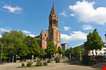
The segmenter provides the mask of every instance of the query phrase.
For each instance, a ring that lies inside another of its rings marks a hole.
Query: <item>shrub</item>
[[[47,66],[48,64],[45,60],[43,63],[44,66]]]
[[[60,57],[58,55],[55,59],[56,64],[57,63],[60,63]]]
[[[21,63],[21,67],[25,67],[25,64],[23,63]]]
[[[36,65],[37,66],[42,66],[42,64],[41,60],[37,60]]]
[[[32,62],[28,62],[27,65],[27,67],[31,67],[33,63]]]
[[[47,63],[51,63],[51,60],[49,59],[48,58]]]

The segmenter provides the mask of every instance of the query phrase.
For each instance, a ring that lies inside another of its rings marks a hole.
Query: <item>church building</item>
[[[40,36],[41,42],[41,47],[45,49],[46,48],[47,48],[48,41],[52,41],[56,47],[57,48],[61,46],[60,41],[60,33],[58,29],[58,16],[56,15],[56,11],[54,6],[53,4],[49,17],[49,26],[47,31],[45,31],[41,32]]]

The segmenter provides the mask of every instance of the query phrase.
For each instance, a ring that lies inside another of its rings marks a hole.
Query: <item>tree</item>
[[[2,40],[0,37],[0,62],[2,62],[8,59],[8,55],[7,57],[8,54],[8,51],[6,47],[5,48]]]
[[[83,49],[81,46],[78,46],[73,48],[73,53],[71,54],[75,55],[75,57],[81,61],[82,59],[82,54],[84,50]]]
[[[72,48],[70,48],[65,51],[65,56],[69,58],[70,60],[70,56],[72,53]]]
[[[87,40],[84,45],[86,50],[90,51],[91,50],[96,50],[100,49],[104,46],[103,42],[96,29],[95,28],[93,32],[88,34],[87,39]],[[94,56],[93,52],[92,53]],[[97,52],[96,53],[97,55]]]
[[[40,51],[41,49],[39,44],[38,39],[30,37],[29,35],[27,38],[26,36],[26,40],[25,40],[30,52],[29,55],[33,55],[37,57],[40,55]]]
[[[40,50],[39,58],[44,59],[46,58],[46,53],[45,49],[41,48],[40,48],[39,52]]]
[[[8,55],[10,59],[13,59],[11,58],[10,57],[14,57],[12,56],[16,57],[14,56],[17,55],[22,56],[22,57],[27,55],[29,52],[27,45],[24,43],[24,41],[26,37],[26,35],[20,31],[9,31],[11,32],[7,32],[3,34],[1,39],[3,46],[4,49],[5,47],[5,50],[2,50],[4,51],[2,52],[7,54],[3,56],[5,56],[8,57]]]
[[[64,53],[63,49],[60,47],[58,47],[58,53],[63,55]]]
[[[75,47],[73,49],[73,54],[78,57],[80,56],[80,55],[83,51],[83,49],[79,46]]]
[[[56,52],[56,48],[53,42],[52,41],[48,41],[47,49],[46,50],[47,56],[48,58],[52,58]]]

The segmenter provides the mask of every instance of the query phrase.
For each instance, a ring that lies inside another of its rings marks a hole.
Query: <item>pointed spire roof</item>
[[[54,0],[53,1],[52,8],[50,14],[50,16],[55,16],[56,18],[56,12],[54,2]]]

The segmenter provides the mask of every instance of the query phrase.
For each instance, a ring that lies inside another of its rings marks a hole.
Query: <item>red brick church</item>
[[[57,48],[61,46],[60,41],[60,33],[58,29],[58,16],[56,15],[56,11],[54,6],[53,4],[49,17],[49,26],[47,31],[45,31],[41,32],[40,36],[41,40],[41,47],[45,49],[46,48],[47,48],[48,41],[53,41],[54,44]]]

